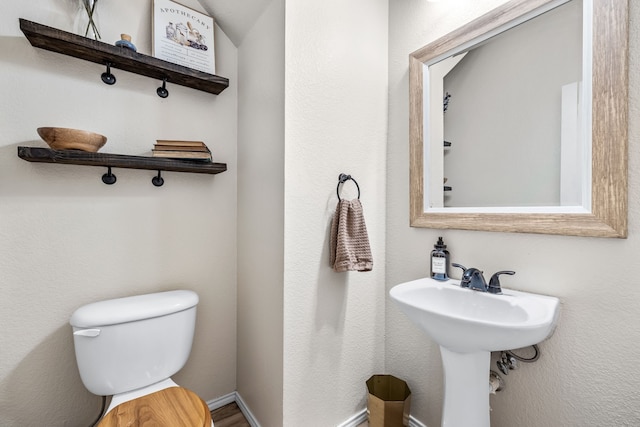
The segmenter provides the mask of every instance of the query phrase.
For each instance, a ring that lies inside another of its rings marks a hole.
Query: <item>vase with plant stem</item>
[[[98,0],[75,0],[78,2],[74,25],[75,27],[75,32],[80,35],[97,40],[101,40],[101,37],[98,26],[98,19],[97,6]]]

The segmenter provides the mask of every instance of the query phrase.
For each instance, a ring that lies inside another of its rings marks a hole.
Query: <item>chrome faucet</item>
[[[499,271],[492,275],[488,284],[487,284],[482,271],[476,268],[468,268],[456,263],[452,263],[453,266],[463,269],[463,275],[460,283],[460,287],[483,292],[488,292],[494,294],[502,294],[501,285],[498,277],[503,274],[514,275],[515,271]]]

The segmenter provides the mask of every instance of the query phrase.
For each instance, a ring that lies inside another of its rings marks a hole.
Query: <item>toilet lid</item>
[[[199,396],[187,389],[180,387],[171,387],[121,404],[112,409],[99,423],[97,427],[139,427],[146,426],[169,427],[211,427],[211,418],[208,406]]]

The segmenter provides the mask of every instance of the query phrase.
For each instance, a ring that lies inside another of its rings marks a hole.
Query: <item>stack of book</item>
[[[212,157],[211,153],[207,146],[202,141],[189,141],[167,140],[157,140],[152,151],[153,157],[158,157],[180,159],[211,161]]]

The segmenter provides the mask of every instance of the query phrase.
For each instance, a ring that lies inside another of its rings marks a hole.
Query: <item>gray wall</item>
[[[284,196],[284,0],[273,0],[239,47],[238,225],[238,391],[262,427],[282,426],[283,378],[283,336]]]

